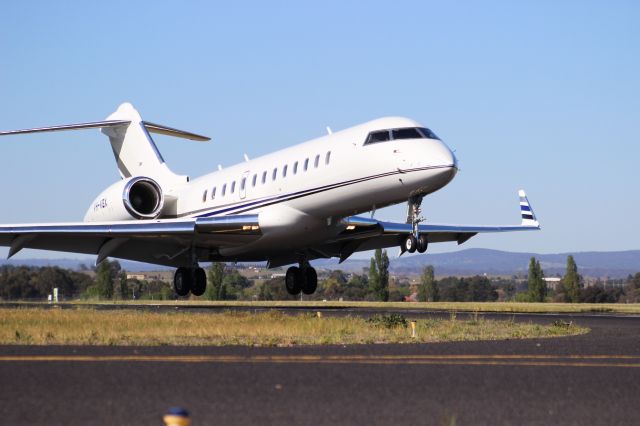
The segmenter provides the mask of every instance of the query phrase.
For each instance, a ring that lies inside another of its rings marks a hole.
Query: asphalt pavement
[[[370,425],[409,424],[413,425],[556,424],[595,425],[640,424],[640,317],[608,315],[525,315],[512,316],[518,321],[551,322],[557,320],[572,321],[592,329],[589,334],[566,338],[426,344],[289,347],[122,347],[0,346],[0,424],[133,425],[163,425],[162,416],[169,407],[180,406],[190,411],[193,425],[366,424]],[[406,316],[443,315],[435,313],[414,313]],[[370,315],[369,310],[349,314]]]

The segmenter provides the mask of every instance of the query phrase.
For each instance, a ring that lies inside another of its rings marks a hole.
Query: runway
[[[191,412],[194,425],[215,424],[458,424],[637,424],[640,420],[638,397],[640,386],[640,318],[604,315],[547,316],[526,314],[517,316],[516,321],[550,322],[557,319],[576,322],[593,330],[587,335],[556,339],[404,345],[325,346],[280,348],[274,347],[185,347],[0,347],[0,417],[5,424],[162,424],[161,416],[170,406],[182,406]]]

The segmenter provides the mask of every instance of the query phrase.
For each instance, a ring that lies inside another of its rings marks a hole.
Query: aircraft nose
[[[451,166],[457,169],[457,159],[453,153],[445,143],[438,141],[437,145],[431,147],[430,152],[431,161],[433,166]]]
[[[444,184],[449,182],[456,176],[458,169],[458,164],[457,159],[454,154],[447,145],[440,141],[439,143],[432,152],[431,162],[432,166],[440,168],[439,176],[443,179]]]

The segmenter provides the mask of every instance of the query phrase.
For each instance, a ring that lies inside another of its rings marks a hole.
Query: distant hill
[[[546,275],[564,274],[568,255],[573,254],[581,274],[585,276],[600,277],[622,278],[640,271],[640,250],[613,252],[583,252],[552,254],[518,253],[486,249],[477,249],[473,248],[455,252],[420,255],[407,255],[397,258],[394,251],[389,252],[394,254],[391,258],[390,271],[397,273],[419,273],[426,265],[433,265],[437,275],[471,275],[475,274],[502,275],[526,274],[529,261],[532,256],[539,260]],[[338,266],[337,260],[321,260],[314,263],[315,265],[332,269],[340,269],[357,272],[369,266],[370,260],[350,260]]]
[[[433,265],[437,275],[473,275],[477,274],[500,275],[526,274],[530,258],[534,256],[540,261],[546,275],[564,274],[567,256],[573,254],[580,272],[583,276],[621,278],[640,271],[640,250],[612,252],[583,252],[552,254],[518,253],[486,249],[468,249],[455,252],[420,255],[407,255],[397,258],[395,250],[390,250],[391,259],[390,270],[395,273],[418,274],[426,265]],[[10,260],[0,260],[0,265],[5,264],[37,266],[58,266],[71,269],[80,269],[82,265],[93,267],[93,259],[12,259]],[[368,267],[370,262],[368,259],[351,259],[339,265],[337,259],[325,260],[321,259],[313,262],[317,268],[340,269],[351,272],[361,272],[363,268]],[[130,261],[120,261],[123,268],[129,271],[146,271],[171,269],[165,267]]]
[[[21,259],[0,259],[0,265],[9,265],[22,266],[22,265],[35,267],[56,266],[67,269],[78,270],[82,269],[83,267],[92,268],[94,265],[95,259],[72,259],[68,258],[58,259]],[[118,260],[122,267],[128,271],[154,271],[170,269],[170,268],[161,266],[138,262],[122,260]]]

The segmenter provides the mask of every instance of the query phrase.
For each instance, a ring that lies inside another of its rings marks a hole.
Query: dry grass
[[[261,345],[274,346],[330,344],[399,343],[511,339],[565,336],[586,333],[588,329],[575,326],[544,325],[480,319],[465,321],[458,320],[453,314],[448,320],[431,319],[417,321],[417,338],[412,338],[410,328],[402,326],[388,327],[373,324],[362,318],[354,317],[318,317],[310,314],[288,315],[273,311],[264,313],[226,312],[213,314],[176,312],[170,313],[158,313],[134,311],[101,311],[83,308],[73,309],[19,309],[0,309],[0,344],[61,345],[122,345],[126,346],[149,345]]]

